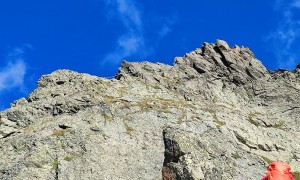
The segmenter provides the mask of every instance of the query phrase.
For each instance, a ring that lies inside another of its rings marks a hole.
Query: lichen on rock
[[[273,71],[267,70],[248,48],[236,46],[231,48],[224,40],[217,40],[216,43],[203,43],[202,47],[175,59],[173,66],[157,63],[142,62],[136,63],[124,61],[115,77],[111,80],[67,70],[59,70],[47,75],[42,76],[38,82],[38,87],[26,98],[15,101],[10,108],[0,113],[0,179],[142,179],[162,179],[166,180],[177,179],[260,179],[264,174],[268,161],[283,161],[290,164],[294,172],[300,169],[300,143],[297,138],[300,134],[299,127],[300,101],[299,97],[300,83],[299,65],[292,71],[281,70]]]

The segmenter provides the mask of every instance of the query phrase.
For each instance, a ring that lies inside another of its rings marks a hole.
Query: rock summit
[[[248,48],[236,46],[231,48],[224,40],[217,40],[216,43],[203,43],[202,47],[175,59],[173,66],[157,63],[142,62],[136,63],[124,61],[114,79],[107,79],[66,70],[59,70],[47,75],[42,76],[38,82],[38,87],[26,98],[22,98],[12,103],[10,108],[0,113],[0,179],[9,180],[41,179],[58,180],[73,179],[136,180],[141,179],[188,180],[239,179],[256,180],[264,177],[269,161],[282,161],[288,163],[294,172],[300,172],[300,95],[300,65],[293,71],[282,70],[272,71],[267,70]]]

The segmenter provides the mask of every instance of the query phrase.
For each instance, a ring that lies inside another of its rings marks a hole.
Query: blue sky
[[[116,73],[123,59],[130,61],[146,61],[166,63],[171,65],[175,56],[180,56],[201,46],[202,42],[213,42],[217,39],[225,39],[231,47],[235,44],[250,47],[256,56],[269,69],[283,68],[292,70],[300,60],[299,34],[300,30],[300,0],[253,0],[249,1],[233,0],[228,1],[220,0],[211,1],[197,0],[176,0],[170,1],[154,0],[148,1],[126,0],[1,0],[0,6],[0,109],[9,108],[9,103],[21,97],[26,97],[36,87],[36,83],[41,75],[50,73],[58,69],[69,69],[104,77],[111,77]]]

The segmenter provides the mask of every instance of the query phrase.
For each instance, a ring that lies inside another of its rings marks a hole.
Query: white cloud
[[[121,48],[122,48],[124,52],[123,51],[124,56],[126,56],[134,53],[138,50],[139,46],[142,46],[144,41],[141,37],[137,36],[133,34],[133,35],[128,34],[128,35],[123,36],[119,39],[118,43]]]
[[[145,38],[145,22],[149,22],[144,17],[142,12],[141,7],[135,0],[104,0],[104,1],[109,9],[109,17],[112,18],[117,17],[121,22],[125,28],[125,32],[121,34],[116,42],[117,44],[116,48],[111,52],[107,53],[107,54],[101,62],[102,65],[109,63],[116,64],[120,63],[123,59],[129,56],[134,55],[138,55],[144,58],[154,52],[153,49],[153,45],[151,46],[148,39]],[[162,26],[162,30],[158,32],[157,36],[158,36],[157,42],[171,31],[171,27],[166,25],[166,24]]]
[[[300,9],[300,0],[296,0],[293,2],[293,6]]]
[[[299,52],[300,54],[300,48],[294,45],[299,42],[300,34],[300,20],[298,16],[298,18],[294,15],[295,11],[300,11],[300,0],[286,1],[281,0],[277,0],[274,7],[276,11],[279,11],[282,15],[282,20],[278,23],[277,27],[274,31],[270,33],[267,39],[272,45],[273,51],[277,60],[277,65],[281,68],[290,69],[294,69],[298,59],[298,64],[300,60]]]
[[[163,37],[170,33],[172,30],[169,25],[165,24],[161,29],[159,32],[159,36],[162,37]]]
[[[120,19],[126,30],[119,38],[117,42],[117,46],[112,52],[108,53],[104,59],[101,64],[111,63],[116,64],[120,62],[124,57],[137,53],[139,49],[141,49],[144,45],[144,39],[142,35],[143,33],[141,19],[141,13],[138,9],[134,1],[132,0],[115,0],[117,1],[109,0],[104,0],[107,6],[112,8],[111,11]]]
[[[15,48],[12,52],[8,54],[7,58],[8,62],[6,66],[1,68],[0,69],[0,92],[14,88],[21,88],[24,84],[24,80],[26,72],[26,65],[24,62],[23,58],[24,50],[21,48]]]
[[[26,72],[26,67],[23,61],[18,61],[14,63],[11,63],[0,72],[0,91],[1,91],[15,87],[22,86],[23,84],[24,77]]]
[[[130,28],[135,28],[139,29],[142,27],[141,20],[141,13],[137,8],[134,1],[130,0],[117,0],[118,11],[121,16],[122,19],[124,24],[125,24],[127,28],[132,29]]]

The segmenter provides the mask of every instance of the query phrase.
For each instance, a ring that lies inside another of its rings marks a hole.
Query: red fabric
[[[290,166],[287,164],[280,162],[271,162],[268,167],[268,171],[265,177],[264,177],[260,180],[294,180],[293,176],[290,170],[291,170]]]

